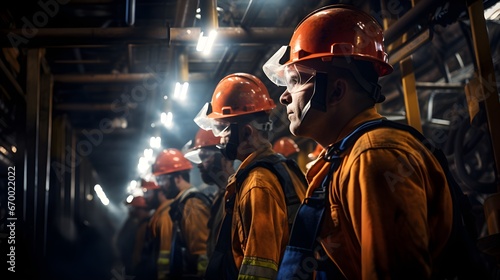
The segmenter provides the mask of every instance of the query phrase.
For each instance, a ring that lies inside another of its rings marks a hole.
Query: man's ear
[[[177,185],[179,183],[182,177],[180,174],[175,174],[177,175],[173,176],[174,181]]]
[[[242,139],[247,140],[251,135],[254,131],[254,127],[252,125],[248,124],[245,124],[242,130]]]
[[[330,104],[334,104],[340,101],[345,97],[347,90],[348,85],[347,84],[346,80],[342,79],[336,79],[333,83],[331,89],[328,94],[328,101]]]

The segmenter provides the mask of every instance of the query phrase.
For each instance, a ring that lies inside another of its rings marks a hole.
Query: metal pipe
[[[116,110],[116,104],[95,104],[97,103],[85,104],[69,103],[67,104],[58,104],[54,105],[54,110],[59,111],[109,111]]]
[[[464,87],[465,86],[459,83],[442,83],[422,82],[416,82],[416,85],[417,89],[447,89],[458,90],[463,91]]]
[[[66,74],[54,75],[54,82],[65,83],[135,83],[143,81],[149,81],[147,80],[153,78],[157,79],[156,73],[129,73],[127,74],[82,74],[84,75],[76,74]]]
[[[294,28],[280,28],[256,27],[248,29],[244,29],[240,27],[228,27],[224,28],[219,28],[218,31],[216,44],[224,43],[235,44],[246,44],[250,43],[271,44],[288,44],[290,38],[293,33]],[[170,28],[171,44],[196,44],[199,36],[200,30],[199,28]]]
[[[189,82],[189,65],[188,56],[186,52],[181,50],[177,57],[178,59],[177,64],[178,73],[177,82]]]
[[[421,0],[411,9],[407,12],[399,19],[395,22],[391,24],[385,32],[385,44],[388,45],[392,43],[411,28],[413,25],[417,23],[419,19],[427,18],[429,12],[436,7],[441,4],[442,0]]]
[[[25,38],[23,34],[27,31],[20,29],[0,29],[0,47],[48,47],[72,45],[84,46],[89,45],[105,44],[131,42],[141,43],[162,42],[181,45],[192,45],[196,44],[200,33],[200,28],[137,27],[117,27],[115,28],[43,28],[39,29],[35,36],[30,38]],[[283,28],[255,27],[246,30],[240,27],[227,27],[218,29],[218,38],[217,43],[244,44],[252,43],[269,44],[287,44],[293,32],[293,28]],[[15,44],[10,43],[12,38],[16,38]]]
[[[111,28],[38,28],[33,34],[24,29],[0,29],[0,45],[3,47],[24,47],[70,45],[90,45],[114,43],[133,42],[152,42],[163,41],[168,42],[169,38],[169,27],[113,27]]]

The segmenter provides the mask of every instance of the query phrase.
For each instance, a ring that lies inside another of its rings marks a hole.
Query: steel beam
[[[0,47],[54,47],[71,45],[74,46],[89,46],[113,44],[134,43],[160,43],[182,45],[195,45],[198,40],[200,32],[200,28],[196,28],[181,27],[177,28],[161,27],[115,27],[111,28],[39,28],[34,36],[23,29],[0,29]],[[293,32],[293,28],[283,28],[257,27],[246,29],[239,27],[226,27],[219,28],[216,43],[245,44],[253,43],[262,44],[284,44],[288,42]]]

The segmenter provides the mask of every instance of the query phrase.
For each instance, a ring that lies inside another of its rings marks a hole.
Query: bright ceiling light
[[[153,158],[153,149],[149,148],[150,149],[145,149],[143,153],[145,158],[149,161],[151,161]]]
[[[217,35],[218,23],[218,16],[216,0],[199,0],[200,18],[200,23],[201,29],[199,38],[196,50],[203,53],[205,55],[209,53],[215,41]]]
[[[94,187],[94,191],[95,191],[98,197],[105,206],[109,205],[109,201],[110,202],[103,190],[101,186],[98,184],[97,183]]]
[[[181,101],[182,101],[186,100],[187,96],[187,92],[189,87],[189,83],[188,82],[184,82],[181,84],[180,82],[176,82],[174,92],[174,99]]]
[[[161,147],[161,137],[151,137],[150,140],[150,147],[154,149],[157,149]]]
[[[140,157],[139,162],[137,167],[140,174],[143,174],[147,172],[150,166],[149,162],[148,161],[145,157]]]
[[[161,123],[167,128],[172,128],[173,126],[173,114],[170,112],[166,113],[162,112],[164,113],[161,113]]]
[[[203,53],[205,55],[209,54],[214,44],[215,40],[217,36],[217,31],[215,30],[210,30],[209,32],[205,32],[201,31],[200,34],[197,45],[196,50]]]

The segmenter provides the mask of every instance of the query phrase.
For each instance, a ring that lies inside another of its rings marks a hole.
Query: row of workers
[[[375,104],[385,101],[377,79],[392,72],[384,47],[383,30],[374,18],[359,9],[346,5],[335,5],[322,8],[305,17],[296,28],[288,46],[283,47],[263,65],[263,71],[273,83],[287,88],[280,97],[280,103],[285,106],[291,134],[312,139],[325,148],[304,174],[293,160],[288,160],[275,152],[268,138],[274,127],[269,117],[276,105],[262,82],[257,77],[243,73],[234,73],[223,78],[215,88],[211,101],[204,106],[194,120],[198,127],[220,139],[205,147],[200,143],[184,155],[174,149],[168,149],[158,156],[152,169],[158,185],[149,187],[145,195],[146,202],[159,205],[150,221],[153,230],[149,233],[157,243],[157,279],[444,279],[457,272],[447,269],[446,245],[452,231],[452,199],[446,175],[439,161],[427,147],[409,131],[391,126],[380,126],[351,137],[351,133],[361,127],[388,122],[376,111]],[[218,185],[222,191],[212,200],[190,185],[188,172],[191,167],[186,157],[198,163],[205,179]],[[232,160],[241,160],[237,170],[232,169]],[[469,267],[457,267],[465,271]]]

